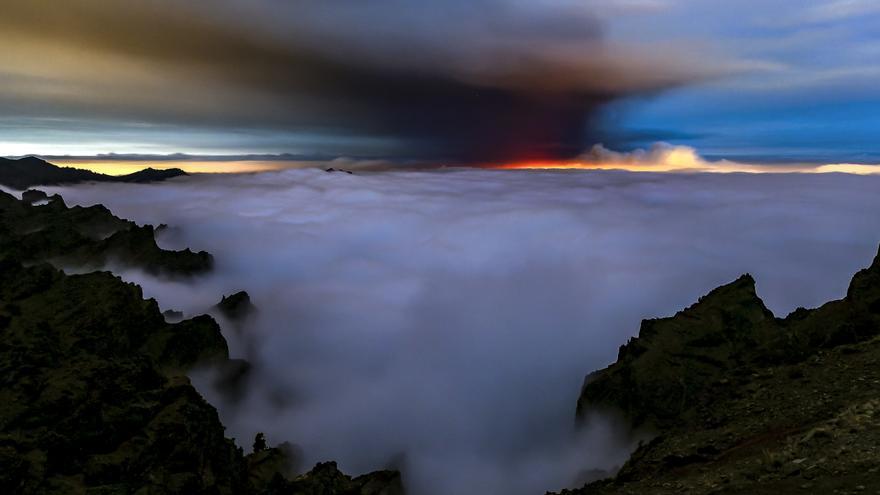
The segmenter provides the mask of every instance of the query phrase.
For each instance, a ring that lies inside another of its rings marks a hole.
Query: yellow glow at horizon
[[[873,175],[880,174],[880,166],[876,165],[852,164],[828,164],[816,168],[816,173],[842,173],[860,175]]]
[[[297,162],[245,161],[163,161],[153,162],[143,161],[60,159],[56,159],[51,162],[60,166],[87,170],[108,175],[127,175],[148,168],[163,170],[175,168],[181,169],[188,173],[249,173],[278,170],[300,166]]]
[[[729,161],[707,162],[697,159],[687,153],[677,154],[672,152],[660,163],[632,161],[609,163],[597,163],[577,161],[565,162],[526,162],[501,165],[492,168],[506,170],[617,170],[633,172],[682,173],[840,173],[862,175],[880,175],[880,165],[849,164],[805,165],[785,165],[747,164]],[[206,160],[160,161],[156,162],[115,160],[52,159],[56,165],[88,170],[109,175],[127,175],[147,168],[162,169],[179,168],[188,173],[252,173],[315,166],[316,162],[264,161],[216,161]]]
[[[774,169],[766,166],[731,163],[720,166],[707,166],[703,164],[687,163],[668,163],[656,164],[634,163],[595,163],[573,162],[527,162],[519,164],[508,164],[497,168],[511,170],[616,170],[632,172],[650,172],[669,173],[680,172],[745,173],[791,172],[809,172],[807,168],[801,169]]]
[[[796,173],[813,174],[840,173],[862,175],[880,175],[880,165],[848,164],[806,165],[781,165],[747,164],[732,162],[712,162],[696,163],[689,160],[670,160],[663,163],[640,163],[636,162],[618,163],[554,162],[527,162],[502,165],[494,168],[506,170],[616,170],[632,172],[683,173]]]

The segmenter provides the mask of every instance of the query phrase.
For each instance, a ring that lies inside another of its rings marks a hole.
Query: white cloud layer
[[[584,374],[613,362],[617,347],[637,332],[641,318],[671,315],[711,289],[749,271],[757,278],[759,292],[777,314],[844,296],[850,276],[874,256],[880,236],[880,210],[880,178],[845,175],[636,174],[621,172],[452,171],[330,174],[315,170],[289,170],[255,175],[187,177],[159,185],[88,185],[53,189],[75,204],[103,203],[119,215],[143,222],[174,225],[161,240],[165,246],[207,249],[217,256],[217,273],[188,284],[157,280],[134,272],[125,273],[165,308],[200,314],[225,294],[246,288],[261,312],[239,335],[227,323],[224,327],[235,354],[253,359],[257,369],[246,398],[236,405],[223,400],[204,376],[196,383],[218,408],[230,434],[246,446],[257,431],[265,431],[272,442],[291,441],[302,447],[308,463],[336,458],[347,472],[362,472],[391,465],[401,466],[413,495],[534,494],[571,485],[584,470],[613,468],[627,452],[606,428],[594,428],[578,439],[573,434],[574,406]]]
[[[555,162],[527,162],[511,164],[501,167],[507,169],[567,169],[622,170],[634,172],[718,173],[843,173],[859,175],[880,174],[880,165],[872,164],[833,163],[829,164],[803,163],[748,163],[724,159],[710,160],[703,157],[695,148],[688,146],[672,145],[660,142],[647,149],[638,149],[628,152],[620,152],[611,150],[600,144],[595,145],[589,150],[571,161]],[[357,162],[342,162],[356,168],[360,166]],[[364,163],[364,167],[369,168],[369,163]]]

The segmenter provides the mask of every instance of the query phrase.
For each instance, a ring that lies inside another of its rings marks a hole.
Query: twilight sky
[[[658,141],[692,147],[711,160],[727,159],[745,163],[880,163],[880,4],[872,0],[739,0],[733,3],[710,0],[374,0],[366,3],[343,0],[252,1],[138,0],[119,2],[96,0],[0,0],[0,157],[30,154],[79,157],[81,162],[157,161],[156,155],[178,154],[161,161],[229,162],[248,157],[254,170],[266,163],[349,158],[355,163],[492,164],[574,159],[599,142],[616,151],[646,148]]]

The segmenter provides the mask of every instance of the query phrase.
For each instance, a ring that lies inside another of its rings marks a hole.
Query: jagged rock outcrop
[[[591,411],[619,411],[635,426],[654,431],[655,439],[640,446],[614,479],[595,483],[568,494],[667,493],[831,493],[842,490],[873,492],[880,489],[877,445],[880,440],[880,404],[877,393],[880,380],[880,263],[880,253],[870,267],[855,274],[845,298],[813,310],[799,309],[784,319],[775,318],[757,297],[753,280],[747,276],[714,291],[674,317],[643,322],[639,336],[621,348],[617,362],[587,378],[578,403],[578,418],[584,420]]]
[[[263,494],[268,495],[300,495],[322,494],[345,495],[401,495],[403,491],[401,477],[399,471],[379,471],[366,475],[353,478],[342,473],[335,462],[318,463],[310,472],[291,480],[287,480],[280,476],[275,476]]]
[[[114,261],[120,261],[125,264],[139,267],[152,274],[164,274],[190,276],[210,271],[213,266],[213,256],[204,251],[194,252],[187,248],[181,251],[169,251],[161,249],[156,243],[154,229],[150,224],[140,227],[135,225],[124,230],[120,230],[85,252],[86,259],[102,264]]]
[[[294,478],[299,466],[301,454],[290,443],[285,443],[273,448],[268,447],[264,435],[259,432],[254,443],[253,452],[245,457],[250,484],[259,492],[265,491],[273,484],[283,484],[286,479]],[[277,476],[279,480],[275,480]]]
[[[208,272],[213,265],[213,258],[208,252],[176,251],[163,250],[156,243],[153,227],[148,225],[141,227],[132,222],[118,218],[103,206],[79,207],[68,207],[60,196],[53,195],[49,204],[34,207],[29,201],[19,201],[14,196],[0,192],[0,256],[7,256],[27,263],[47,261],[64,266],[102,268],[112,263],[141,268],[149,273],[173,276],[190,276]]]
[[[172,310],[167,310],[163,312],[163,316],[167,322],[172,323],[176,323],[182,321],[184,318],[184,313],[180,311]]]
[[[22,192],[22,201],[28,204],[33,205],[33,204],[41,201],[45,201],[49,199],[48,195],[44,192],[39,190],[30,189]]]
[[[145,300],[140,288],[104,271],[71,276],[49,265],[42,257],[55,259],[61,247],[41,246],[37,239],[55,242],[70,249],[96,250],[133,249],[142,242],[99,241],[90,235],[98,231],[124,232],[132,224],[112,216],[102,207],[68,209],[61,199],[37,208],[0,193],[0,493],[31,494],[218,494],[223,495],[400,494],[399,474],[380,472],[352,479],[336,471],[331,477],[325,468],[297,477],[291,476],[294,449],[283,446],[265,449],[247,456],[225,434],[216,410],[199,395],[185,375],[197,362],[246,369],[248,365],[229,360],[227,345],[216,322],[207,315],[169,324],[154,300]],[[179,262],[172,254],[155,253],[132,258],[163,271]]]
[[[17,189],[21,189],[41,185],[57,185],[91,181],[96,182],[132,182],[141,183],[161,181],[180,176],[188,175],[182,170],[178,169],[157,170],[150,168],[126,175],[120,176],[112,176],[81,169],[65,167],[59,167],[41,159],[32,156],[13,160],[0,157],[0,184]]]
[[[700,401],[714,386],[734,370],[754,360],[756,348],[764,345],[778,329],[778,323],[756,294],[754,279],[744,275],[735,282],[712,291],[693,306],[670,318],[643,321],[638,337],[621,347],[617,362],[607,369],[588,376],[578,404],[578,417],[582,417],[587,409],[607,407],[622,411],[634,426],[664,427],[690,419]]]
[[[221,300],[215,307],[224,317],[234,321],[240,321],[246,318],[256,312],[256,308],[252,303],[249,294],[244,290],[229,296],[223,296]]]
[[[165,322],[155,301],[143,299],[140,289],[105,272],[68,276],[47,265],[27,267],[7,259],[0,263],[0,407],[0,493],[78,493],[90,487],[109,493],[130,493],[151,487],[164,493],[240,492],[247,488],[245,468],[236,461],[241,455],[230,440],[225,439],[216,411],[201,398],[181,373],[197,362],[227,359],[227,346],[216,323],[206,316],[172,325]]]

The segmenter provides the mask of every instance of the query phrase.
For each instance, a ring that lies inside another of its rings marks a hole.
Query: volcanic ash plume
[[[4,69],[0,109],[8,115],[147,123],[171,128],[216,129],[258,128],[319,143],[353,148],[359,156],[377,155],[459,163],[475,163],[573,157],[589,143],[598,111],[607,103],[634,95],[644,95],[731,72],[732,65],[679,45],[628,44],[607,38],[603,31],[608,18],[645,11],[632,2],[611,10],[607,2],[491,0],[455,0],[433,3],[400,0],[279,2],[267,0],[243,3],[226,0],[208,5],[192,0],[133,0],[122,3],[96,0],[16,0],[5,2],[0,20],[0,62]]]

